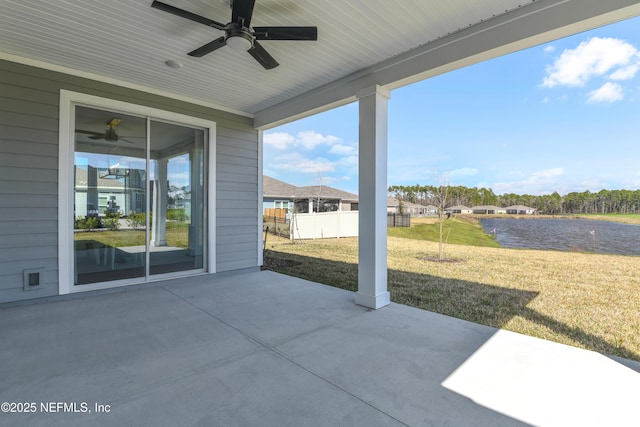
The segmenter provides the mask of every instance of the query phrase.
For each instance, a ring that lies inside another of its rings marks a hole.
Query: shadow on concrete
[[[390,269],[388,273],[388,286],[392,301],[418,308],[498,328],[502,328],[508,321],[517,316],[524,318],[582,345],[587,349],[632,360],[640,361],[640,355],[622,346],[613,344],[599,337],[526,307],[539,293],[460,280],[450,279],[429,275]],[[357,264],[289,254],[284,257],[274,251],[266,251],[263,268],[355,292],[357,292]]]

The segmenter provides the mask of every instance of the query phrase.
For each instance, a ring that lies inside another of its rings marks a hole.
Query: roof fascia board
[[[399,55],[254,114],[254,126],[259,129],[267,129],[334,108],[357,100],[356,93],[377,84],[391,90],[466,66],[601,26],[640,15],[640,0],[539,0],[495,18],[462,30]]]

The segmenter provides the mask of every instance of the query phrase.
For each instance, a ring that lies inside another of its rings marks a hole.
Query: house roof
[[[265,175],[263,178],[263,197],[278,197],[286,199],[296,198],[315,198],[320,197],[324,199],[336,199],[358,202],[358,195],[328,186],[305,186],[299,187],[270,177]]]
[[[437,211],[437,207],[430,205],[424,205],[403,201],[403,205],[406,207],[419,208],[427,209],[429,210],[436,209]],[[399,201],[397,198],[391,197],[387,197],[387,206],[390,207],[395,207],[399,206]]]
[[[320,196],[326,199],[339,199],[347,201],[351,201],[358,202],[358,195],[351,193],[335,188],[327,186],[306,186],[304,187],[298,187],[298,197],[316,197]]]
[[[263,178],[263,197],[276,197],[291,198],[295,196],[297,188],[293,185],[287,183],[264,175]]]
[[[93,169],[92,172],[97,174],[97,181],[96,186],[102,189],[111,189],[124,190],[124,184],[121,180],[106,178],[97,169]],[[80,167],[75,167],[75,183],[76,187],[84,187],[88,186],[88,170],[84,168]]]
[[[536,210],[535,208],[527,207],[529,206],[519,205],[513,205],[505,208],[505,209],[514,210]]]
[[[475,206],[470,209],[475,210],[503,210],[507,208],[505,208],[492,205],[478,205],[480,206]]]
[[[222,31],[151,7],[152,0],[52,1],[3,1],[0,16],[0,58],[159,94],[244,115],[252,119],[255,127],[263,129],[356,100],[358,95],[376,85],[392,89],[491,58],[640,14],[640,0],[578,1],[554,0],[490,0],[456,1],[422,0],[347,2],[339,0],[316,1],[256,0],[252,23],[256,26],[318,26],[318,41],[265,41],[261,43],[279,63],[279,67],[266,71],[247,52],[238,52],[226,46],[198,59],[186,53],[221,36]],[[167,4],[225,24],[230,20],[229,0],[164,0]],[[175,69],[164,64],[170,60],[180,62],[183,68]]]

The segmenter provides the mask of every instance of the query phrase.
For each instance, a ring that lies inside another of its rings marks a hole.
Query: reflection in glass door
[[[204,257],[204,131],[174,124],[152,121],[150,127],[151,139],[150,162],[151,198],[151,231],[149,235],[150,261],[150,274],[154,275],[187,270],[202,269]]]
[[[145,247],[146,235],[146,184],[147,180],[146,163],[146,119],[113,112],[83,107],[76,107],[76,119],[74,165],[74,216],[75,284],[79,285],[124,279],[145,277],[146,267]]]
[[[144,279],[154,275],[184,271],[202,270],[204,266],[204,229],[205,183],[204,145],[205,131],[110,111],[77,106],[75,110],[74,193],[74,258],[75,286],[132,279]]]

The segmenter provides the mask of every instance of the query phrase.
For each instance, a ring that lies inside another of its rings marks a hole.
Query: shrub
[[[117,212],[111,212],[107,211],[106,216],[103,222],[104,226],[105,226],[111,231],[115,231],[119,230],[120,226],[119,220],[121,215]]]
[[[146,212],[131,212],[127,217],[127,223],[130,228],[137,229],[144,229],[146,225]],[[150,211],[149,216],[150,221],[153,215]]]
[[[99,218],[97,218],[92,216],[88,216],[84,218],[79,217],[76,223],[77,224],[77,228],[90,231],[96,228],[100,228],[101,224]]]
[[[186,209],[182,208],[169,208],[171,209],[167,209],[166,218],[171,221],[185,221],[189,218],[187,214]]]

